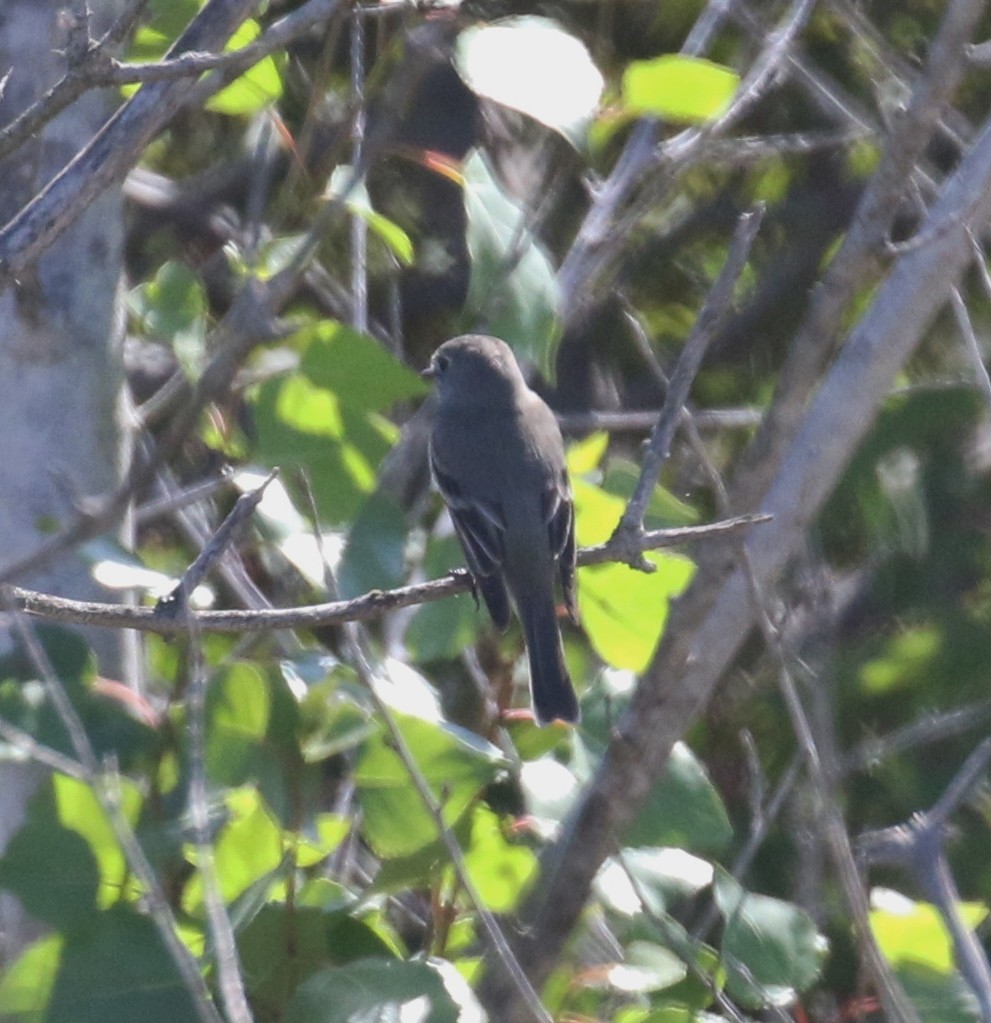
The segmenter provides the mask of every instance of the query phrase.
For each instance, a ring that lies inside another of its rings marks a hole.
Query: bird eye
[[[449,358],[444,355],[438,355],[434,357],[434,365],[436,370],[441,373],[445,372],[449,363]]]

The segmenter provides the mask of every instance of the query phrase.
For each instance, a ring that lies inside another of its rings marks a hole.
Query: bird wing
[[[578,614],[575,587],[576,553],[575,520],[572,494],[566,469],[562,468],[560,474],[553,480],[543,494],[544,519],[548,527],[552,553],[557,560],[565,604],[570,618],[578,625]]]
[[[430,446],[430,467],[435,483],[443,498],[465,555],[474,584],[480,591],[494,623],[503,632],[508,626],[510,617],[509,598],[501,572],[504,555],[504,541],[505,525],[500,509],[478,499],[470,500],[466,498],[451,475],[444,471],[437,458],[436,451]]]

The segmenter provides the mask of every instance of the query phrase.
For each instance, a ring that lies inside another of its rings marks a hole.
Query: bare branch
[[[709,293],[679,358],[668,388],[664,407],[652,434],[637,484],[613,536],[618,543],[625,535],[642,533],[645,511],[667,457],[692,384],[698,372],[707,349],[730,308],[733,290],[744,268],[763,219],[764,207],[759,206],[742,215],[728,250],[725,263]],[[628,564],[642,571],[653,571],[655,567],[638,552]]]
[[[159,615],[151,608],[70,600],[15,587],[9,588],[16,606],[32,616],[70,623],[113,628],[128,628],[168,635],[185,632],[187,619],[195,619],[203,632],[257,632],[278,629],[300,629],[372,619],[394,610],[471,591],[471,581],[466,571],[458,571],[442,579],[386,591],[374,591],[357,598],[298,608],[240,611],[199,611],[173,617]],[[685,527],[647,532],[635,540],[581,549],[577,565],[582,566],[627,559],[629,543],[636,543],[638,550],[655,549],[728,536],[769,520],[765,516],[743,516],[705,526]]]

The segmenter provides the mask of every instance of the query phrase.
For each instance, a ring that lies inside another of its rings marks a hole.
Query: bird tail
[[[543,725],[555,720],[577,723],[580,717],[578,702],[565,665],[561,641],[552,594],[546,599],[531,600],[526,608],[520,608],[524,629],[529,665],[532,704],[537,723]]]

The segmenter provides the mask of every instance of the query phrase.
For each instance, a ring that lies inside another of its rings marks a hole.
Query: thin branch
[[[251,1023],[252,1017],[247,1000],[233,927],[224,902],[214,852],[210,822],[208,790],[206,771],[206,702],[208,679],[202,649],[200,629],[194,618],[187,621],[187,659],[190,675],[186,701],[188,730],[189,794],[188,802],[196,852],[196,869],[202,884],[203,898],[216,967],[220,995],[229,1023]]]
[[[700,368],[704,355],[730,308],[733,290],[744,268],[763,219],[764,207],[760,205],[742,215],[728,249],[725,263],[710,291],[681,353],[668,387],[664,407],[653,431],[637,484],[613,536],[617,541],[628,535],[636,535],[643,531],[643,521],[647,506],[667,457],[692,384]],[[644,571],[652,571],[654,566],[639,555],[629,562],[631,566]]]
[[[259,49],[233,52],[222,68],[191,87],[185,78],[147,84],[131,97],[51,182],[0,231],[0,290],[16,279],[34,259],[78,218],[101,193],[124,177],[146,146],[185,104],[203,101],[264,55]],[[220,50],[232,33],[257,5],[257,0],[208,0],[166,56],[175,60],[181,53]],[[302,7],[274,23],[254,45],[276,49],[335,15],[340,0],[308,0]]]
[[[562,432],[568,435],[576,435],[600,430],[612,433],[649,433],[657,424],[660,413],[656,411],[592,411],[584,413],[568,413],[557,416]],[[696,427],[700,431],[741,430],[752,429],[758,425],[763,414],[758,408],[731,408],[695,410],[691,415]]]
[[[991,764],[991,737],[978,745],[944,792],[928,812],[916,814],[905,824],[865,834],[857,845],[864,860],[871,864],[894,865],[909,869],[940,913],[952,937],[957,965],[977,999],[984,1023],[991,1023],[991,966],[980,942],[959,913],[960,896],[946,857],[944,846],[950,818]]]
[[[187,618],[194,618],[203,632],[255,632],[276,629],[304,629],[376,618],[394,610],[471,591],[471,581],[466,571],[457,571],[444,578],[386,591],[373,591],[348,601],[336,601],[304,607],[264,610],[198,611],[173,618],[156,614],[153,608],[70,600],[16,587],[8,588],[16,606],[28,615],[69,623],[112,628],[128,628],[172,636],[185,631]],[[639,538],[582,549],[577,559],[580,566],[627,559],[630,542],[640,550],[657,549],[705,540],[716,540],[769,521],[765,515],[739,517],[704,526],[684,527],[646,532]]]
[[[181,580],[171,592],[159,599],[154,613],[173,618],[186,617],[189,607],[189,600],[193,592],[215,563],[221,558],[260,503],[267,487],[278,476],[278,470],[274,469],[257,488],[240,496],[223,522],[184,573]]]
[[[975,378],[989,408],[991,410],[991,378],[984,363],[982,354],[966,304],[961,296],[959,288],[954,287],[951,292],[950,304],[964,344],[965,351],[974,373]]]
[[[967,67],[961,55],[986,4],[986,0],[952,0],[929,52],[927,65],[916,81],[911,100],[888,135],[877,169],[871,178],[837,252],[813,294],[809,308],[790,345],[788,355],[780,373],[775,398],[753,442],[736,469],[732,488],[734,508],[755,508],[777,470],[783,450],[796,431],[807,406],[809,395],[835,351],[837,338],[854,298],[877,276],[889,230],[914,169],[923,154],[933,130]],[[948,218],[928,218],[930,228],[940,223],[953,225]]]

